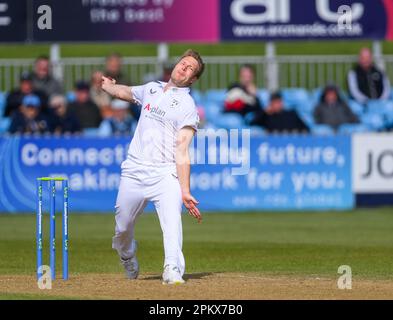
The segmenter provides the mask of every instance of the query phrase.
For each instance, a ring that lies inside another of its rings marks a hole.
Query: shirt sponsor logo
[[[150,114],[154,114],[160,116],[160,117],[164,117],[166,113],[165,111],[164,111],[158,107],[151,107],[150,103],[149,105],[148,103],[144,108],[144,110],[147,110]]]

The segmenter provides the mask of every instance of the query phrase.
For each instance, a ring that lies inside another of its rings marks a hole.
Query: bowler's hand
[[[182,196],[182,200],[185,206],[188,210],[190,215],[191,215],[197,219],[199,224],[201,222],[202,218],[201,214],[198,208],[196,207],[199,202],[189,193],[183,193]]]
[[[116,84],[116,80],[110,77],[102,76],[102,82],[101,86],[104,91],[106,91],[106,87],[107,88],[111,85],[112,85]]]

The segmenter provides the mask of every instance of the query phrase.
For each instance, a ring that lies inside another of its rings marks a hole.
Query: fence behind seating
[[[205,91],[211,89],[225,89],[231,83],[237,80],[239,67],[246,63],[254,66],[256,71],[256,80],[258,87],[265,88],[269,75],[267,66],[276,65],[278,72],[278,87],[312,89],[320,87],[332,82],[344,88],[346,87],[346,75],[348,71],[356,61],[357,57],[350,55],[328,55],[292,56],[278,56],[272,59],[261,56],[210,56],[204,57],[207,67],[204,75],[194,86],[197,90]],[[62,58],[57,67],[61,67],[66,91],[72,90],[74,82],[82,79],[89,80],[92,72],[103,68],[105,59],[94,57],[90,58]],[[124,74],[131,84],[138,84],[160,76],[161,65],[156,57],[123,57],[123,64]],[[32,69],[33,59],[0,59],[0,92],[9,91],[18,85],[20,72]],[[393,55],[385,55],[377,62],[384,67],[390,79],[393,79]]]

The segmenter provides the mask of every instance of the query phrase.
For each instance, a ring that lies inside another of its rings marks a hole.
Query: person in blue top
[[[14,133],[27,134],[38,134],[49,133],[53,132],[53,123],[52,119],[48,116],[41,112],[41,103],[40,98],[36,95],[31,94],[24,97],[20,109],[12,114],[11,122],[8,132],[14,134]]]

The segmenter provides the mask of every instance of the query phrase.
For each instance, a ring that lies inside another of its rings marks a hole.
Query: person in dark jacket
[[[124,73],[123,74],[122,67],[122,56],[118,53],[112,53],[106,57],[105,67],[104,74],[107,78],[108,77],[115,79],[117,83],[127,85],[131,84],[129,82],[129,81]]]
[[[22,104],[23,98],[28,95],[33,94],[39,97],[41,106],[41,112],[46,112],[47,108],[47,102],[48,98],[46,94],[42,91],[33,88],[32,76],[31,73],[26,71],[21,73],[20,78],[20,83],[19,87],[11,91],[8,95],[6,101],[4,113],[3,117],[9,117],[15,112],[19,110]]]
[[[348,74],[348,86],[351,97],[361,104],[365,104],[370,99],[388,99],[390,94],[390,83],[388,78],[385,73],[378,69],[374,64],[371,50],[368,48],[363,48],[360,52],[358,62],[352,70]]]
[[[240,68],[239,77],[239,82],[234,84],[229,87],[224,103],[224,113],[232,112],[241,114],[243,116],[251,112],[257,112],[261,110],[261,104],[259,99],[257,95],[257,88],[255,82],[255,74],[254,70],[251,65],[244,65]]]
[[[49,105],[53,115],[54,123],[54,133],[59,134],[67,134],[71,133],[72,134],[81,132],[81,127],[79,121],[75,115],[68,109],[66,100],[64,96],[60,95],[55,95],[51,97]]]
[[[34,64],[34,70],[32,76],[33,85],[34,89],[39,90],[44,92],[48,97],[54,94],[61,94],[63,91],[63,87],[61,83],[53,77],[51,70],[51,64],[47,56],[39,56],[36,60]]]
[[[11,123],[8,131],[12,134],[16,133],[25,134],[36,134],[49,133],[53,131],[53,124],[52,119],[45,114],[40,112],[41,104],[39,97],[35,95],[28,95],[23,98],[22,104],[20,109],[12,114]]]
[[[271,95],[270,102],[266,110],[262,110],[256,113],[254,117],[249,124],[262,126],[265,130],[271,133],[280,133],[289,132],[294,133],[299,132],[309,132],[309,129],[303,121],[298,115],[295,110],[284,110],[284,106],[281,94],[277,92]]]
[[[99,108],[90,98],[89,91],[89,84],[83,81],[76,82],[75,99],[77,100],[69,105],[69,109],[72,113],[76,115],[82,129],[91,128],[98,128],[102,120]]]
[[[330,126],[336,131],[340,125],[347,123],[359,123],[358,117],[354,114],[350,108],[343,100],[340,95],[337,87],[333,85],[328,85],[324,90],[321,96],[320,102],[314,110],[314,117],[315,123],[320,124],[326,124]]]

